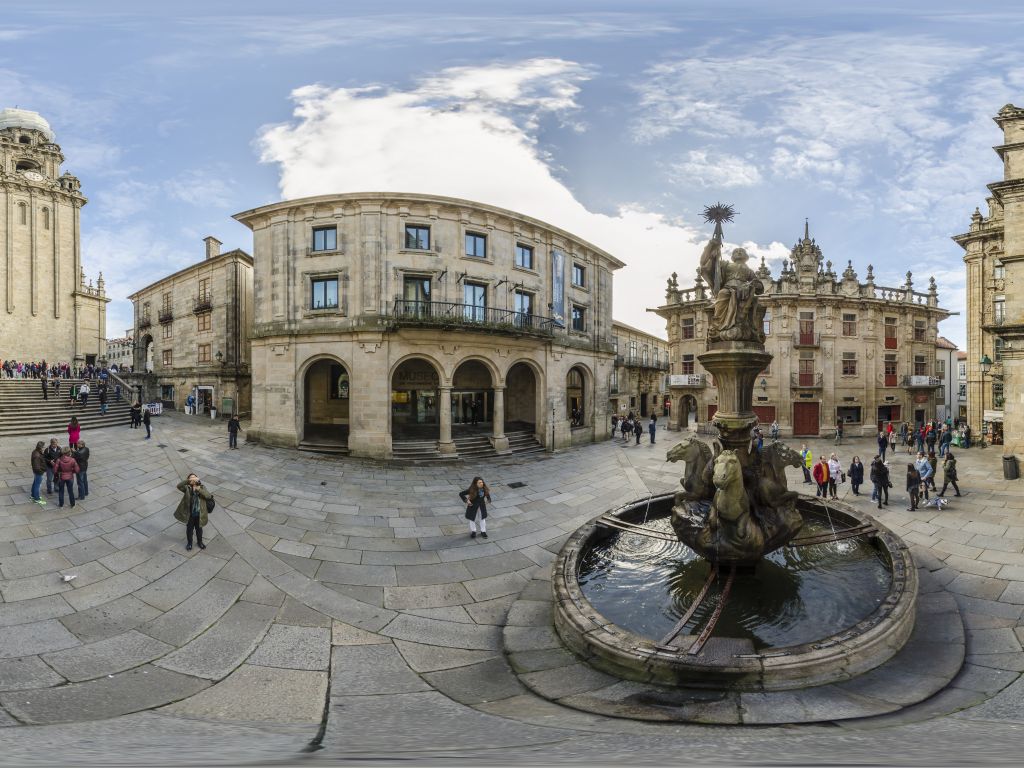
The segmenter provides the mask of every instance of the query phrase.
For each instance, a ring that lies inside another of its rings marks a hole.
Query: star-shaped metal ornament
[[[722,223],[727,222],[731,222],[737,213],[732,205],[719,202],[708,206],[703,209],[702,215],[706,223],[715,222],[715,227],[713,238],[722,241],[724,234],[722,228]]]

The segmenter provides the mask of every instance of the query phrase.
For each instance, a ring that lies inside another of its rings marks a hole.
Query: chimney
[[[204,240],[206,247],[206,254],[205,258],[208,260],[220,255],[220,246],[223,244],[213,236],[207,236]]]

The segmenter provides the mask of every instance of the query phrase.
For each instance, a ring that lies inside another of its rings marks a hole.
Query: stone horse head
[[[776,505],[782,501],[797,497],[797,493],[789,491],[785,471],[786,466],[803,467],[803,459],[799,453],[783,443],[775,442],[763,449],[761,453],[761,481],[767,495],[773,496],[772,500]]]
[[[693,500],[710,499],[714,491],[711,476],[711,464],[713,457],[712,451],[708,444],[694,436],[685,436],[682,441],[667,452],[667,460],[672,462],[685,461],[684,473],[680,481],[684,490],[677,493],[677,500]]]
[[[750,560],[760,556],[764,542],[764,534],[752,516],[749,497],[744,486],[742,464],[735,450],[725,450],[715,459],[713,473],[715,490],[708,527],[702,533],[706,552],[701,553],[713,558],[727,560]]]

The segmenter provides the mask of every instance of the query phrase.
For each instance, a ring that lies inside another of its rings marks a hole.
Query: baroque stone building
[[[3,290],[0,315],[0,356],[13,359],[77,363],[97,363],[105,353],[107,295],[101,273],[95,285],[85,277],[80,255],[80,212],[87,199],[81,193],[79,180],[68,172],[60,173],[64,157],[46,120],[33,111],[7,108],[0,111],[0,286]]]
[[[1003,179],[988,185],[987,211],[984,215],[976,208],[967,232],[953,238],[965,251],[967,298],[967,349],[966,364],[967,420],[978,436],[982,430],[992,436],[1004,436],[1004,454],[1021,456],[1024,452],[1024,402],[1019,395],[1024,385],[1024,109],[1007,103],[993,119],[1003,132],[1003,142],[994,148],[1003,164]]]
[[[935,376],[937,324],[950,313],[939,306],[934,278],[926,292],[914,291],[911,272],[901,287],[876,286],[871,264],[862,284],[851,263],[838,276],[805,226],[803,238],[796,243],[777,280],[762,261],[757,274],[766,289],[760,300],[765,312],[766,349],[774,358],[758,378],[754,393],[754,409],[763,425],[777,420],[782,435],[813,436],[833,433],[840,419],[848,433],[869,435],[889,421],[914,423],[935,417],[940,380]],[[670,355],[671,428],[685,428],[697,422],[710,421],[719,405],[713,379],[703,370],[697,357],[705,350],[711,295],[699,274],[693,287],[680,290],[676,274],[670,278],[664,306],[652,310],[667,321]]]
[[[516,212],[462,199],[398,193],[371,193],[321,196],[276,203],[237,214],[235,218],[252,229],[255,279],[252,370],[255,389],[249,438],[273,444],[316,447],[343,446],[353,454],[388,459],[413,444],[447,456],[461,451],[455,441],[482,433],[496,452],[510,451],[508,432],[527,433],[550,448],[591,441],[608,424],[608,384],[613,365],[612,272],[623,264],[609,254],[567,232]]]
[[[653,413],[660,417],[667,415],[666,404],[663,397],[665,378],[664,374],[668,371],[668,345],[665,340],[617,321],[613,321],[613,344],[615,351],[615,364],[609,384],[609,414],[627,415],[631,410],[646,418]]]
[[[220,253],[221,242],[207,236],[204,260],[173,273],[129,296],[134,306],[134,369],[147,401],[162,401],[166,407],[182,409],[189,394],[196,396],[198,414],[207,413],[213,408],[222,413],[249,413],[251,405],[250,350],[249,338],[253,317],[253,280],[252,257],[240,249]]]
[[[106,359],[109,366],[116,366],[120,369],[128,369],[134,365],[135,346],[134,339],[134,329],[128,329],[123,337],[112,339],[108,339],[106,343]]]

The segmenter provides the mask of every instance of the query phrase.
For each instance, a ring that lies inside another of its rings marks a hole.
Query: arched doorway
[[[458,366],[453,375],[450,403],[453,434],[479,431],[480,429],[489,428],[493,421],[494,405],[492,376],[490,371],[482,362],[475,360],[467,360]]]
[[[350,395],[351,381],[349,371],[341,362],[331,359],[320,359],[311,364],[306,371],[304,378],[303,423],[301,443],[347,447],[350,427]]]
[[[529,363],[519,362],[510,368],[505,378],[506,382],[505,396],[506,430],[512,432],[523,431],[536,432],[538,421],[538,409],[537,394],[538,390],[537,375]]]
[[[681,429],[688,429],[692,427],[696,427],[697,419],[697,400],[691,395],[684,395],[681,399],[679,403],[680,412],[679,416]]]
[[[154,341],[152,335],[146,334],[140,338],[136,351],[137,358],[134,362],[135,368],[135,372],[148,373],[153,371]]]
[[[391,389],[391,432],[393,440],[438,440],[440,431],[439,416],[439,376],[437,370],[431,362],[422,358],[411,358],[402,362],[392,374]]]
[[[569,370],[566,380],[566,416],[572,427],[584,427],[588,421],[585,398],[585,373],[579,366],[575,366]]]

